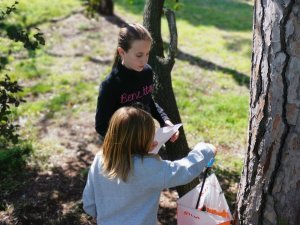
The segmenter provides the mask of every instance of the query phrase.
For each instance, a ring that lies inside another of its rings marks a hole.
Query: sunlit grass
[[[67,15],[77,8],[81,5],[80,1],[68,0],[61,1],[59,0],[53,0],[49,1],[41,0],[23,0],[18,2],[20,3],[16,5],[17,10],[12,17],[8,18],[13,22],[17,22],[23,25],[28,26],[39,24],[42,22],[48,21],[55,18]],[[5,4],[2,5],[2,0],[1,3],[2,6],[6,5],[11,6],[16,0],[5,0]]]
[[[27,114],[31,115],[46,114],[49,119],[55,116],[55,114],[60,115],[65,114],[69,111],[73,110],[77,111],[78,106],[84,104],[87,109],[91,108],[91,102],[94,102],[94,93],[90,91],[95,89],[94,88],[93,84],[88,83],[79,81],[81,77],[69,75],[61,76],[57,79],[51,76],[52,81],[47,84],[43,83],[39,83],[29,88],[27,87],[24,92],[26,100],[26,93],[27,95],[27,103],[21,106],[20,115],[24,116]],[[68,77],[73,78],[73,82],[71,79],[65,79]]]

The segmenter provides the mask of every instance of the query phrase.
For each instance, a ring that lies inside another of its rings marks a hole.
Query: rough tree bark
[[[172,86],[171,71],[175,62],[175,57],[177,50],[177,33],[176,22],[174,12],[168,9],[163,10],[164,0],[147,0],[145,4],[144,13],[144,25],[151,33],[153,40],[152,50],[150,51],[149,63],[152,67],[155,73],[155,88],[154,97],[156,102],[163,108],[170,118],[173,123],[180,123],[181,120],[175,97]],[[180,131],[179,139],[174,143],[166,143],[168,158],[171,160],[179,159],[187,155],[189,151],[188,145],[183,128]],[[164,12],[168,22],[170,37],[169,50],[167,58],[164,55],[163,41],[161,35],[161,18]],[[195,181],[190,184],[183,186],[177,187],[178,194],[181,196],[187,192],[196,185]]]
[[[300,4],[299,0],[286,0],[260,1],[256,0],[254,8],[253,45],[251,90],[248,147],[237,199],[236,224],[271,225],[300,225],[300,165],[299,161],[300,155]]]

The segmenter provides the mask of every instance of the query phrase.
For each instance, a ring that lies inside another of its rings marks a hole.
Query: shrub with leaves
[[[12,111],[24,101],[22,98],[18,97],[20,92],[22,91],[22,88],[17,81],[12,81],[10,77],[5,73],[6,67],[10,63],[10,55],[14,54],[12,47],[15,41],[22,43],[24,48],[28,51],[29,56],[33,56],[35,51],[40,45],[44,45],[45,41],[42,33],[41,33],[37,27],[38,32],[31,32],[31,28],[25,27],[17,22],[8,22],[8,18],[18,9],[16,7],[18,3],[16,0],[13,5],[7,6],[3,9],[0,8],[0,41],[3,41],[7,47],[6,50],[0,49],[0,166],[0,178],[16,174],[17,170],[19,173],[25,164],[25,159],[32,150],[31,145],[25,140],[20,141],[18,131],[19,125],[15,121],[14,115]]]
[[[22,42],[25,49],[29,50],[33,50],[37,49],[40,45],[45,45],[45,42],[42,31],[41,33],[38,28],[35,28],[38,32],[32,35],[34,37],[31,37],[30,32],[30,28],[29,30],[26,26],[25,28],[18,24],[12,24],[5,22],[8,16],[12,14],[13,12],[17,10],[16,7],[18,3],[17,0],[13,5],[8,7],[7,6],[5,10],[0,10],[0,35],[2,38],[6,38],[12,40],[16,42]]]
[[[9,63],[9,55],[13,53],[10,50],[6,52],[0,51],[0,148],[5,148],[7,144],[11,143],[16,144],[18,140],[18,135],[17,133],[18,125],[14,124],[11,118],[11,106],[18,107],[20,103],[24,100],[17,97],[18,92],[22,92],[22,87],[18,85],[17,81],[11,81],[10,77],[6,73],[5,76],[1,73],[5,70],[5,66]],[[16,5],[17,7],[18,2],[16,1],[12,5],[0,10],[0,35],[2,40],[11,40],[14,42],[19,42],[23,43],[24,48],[29,51],[33,51],[39,47],[39,45],[44,45],[45,41],[43,37],[43,33],[38,32],[30,36],[30,30],[21,26],[22,25],[8,23],[6,20],[13,12],[17,10]]]
[[[24,171],[22,170],[26,165],[26,159],[30,154],[32,151],[32,146],[31,144],[27,142],[23,142],[8,148],[4,151],[0,151],[0,179],[6,178],[10,176],[14,176],[15,175],[20,174]],[[6,184],[1,183],[0,188],[1,188]]]
[[[1,142],[0,143],[0,147],[5,148],[7,144],[11,143],[16,144],[18,140],[18,134],[16,133],[18,126],[18,125],[13,124],[13,120],[12,122],[10,118],[11,112],[11,106],[19,107],[20,103],[25,101],[23,99],[18,97],[17,94],[18,92],[22,91],[22,87],[15,81],[11,81],[10,77],[7,75],[5,75],[4,79],[0,80],[0,138]]]

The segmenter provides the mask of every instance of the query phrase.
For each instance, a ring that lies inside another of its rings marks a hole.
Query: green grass
[[[237,141],[243,139],[243,136],[245,133],[247,125],[247,121],[244,120],[247,116],[247,108],[244,104],[246,100],[242,95],[242,97],[230,94],[221,95],[217,93],[211,96],[203,95],[194,97],[198,98],[192,103],[199,107],[184,105],[186,106],[179,105],[184,110],[182,114],[189,115],[184,119],[189,123],[185,127],[188,133],[197,134],[201,137],[206,141],[214,140],[215,143],[224,144],[229,146]],[[244,131],[240,133],[235,132],[235,130]],[[220,101],[221,98],[224,101]]]
[[[13,146],[6,149],[0,149],[0,179],[7,177],[7,176],[12,174],[17,175],[21,173],[26,165],[26,160],[29,156],[33,150],[31,144],[25,141],[20,141],[19,143]]]
[[[17,10],[7,17],[4,24],[4,27],[16,27],[20,29],[25,30],[30,34],[29,37],[33,40],[32,36],[41,30],[38,30],[52,19],[61,17],[70,14],[73,10],[78,9],[81,5],[80,1],[66,0],[62,1],[56,0],[51,0],[51,2],[39,0],[21,0],[16,6]],[[1,47],[1,53],[7,54],[10,52],[16,53],[17,52],[23,52],[24,50],[22,43],[16,43],[11,40],[5,39],[1,37],[0,39]],[[12,6],[16,0],[7,0],[5,1],[0,1],[0,10],[5,11],[7,6]],[[12,61],[14,59],[9,59]]]
[[[184,20],[190,24],[194,26],[216,27],[221,30],[236,31],[250,31],[252,28],[252,5],[251,5],[245,1],[237,0],[195,0],[196,1],[183,0],[181,2],[183,6],[176,14],[180,20]]]
[[[26,88],[24,93],[28,96],[32,96],[25,105],[22,105],[19,114],[20,116],[37,115],[41,113],[46,115],[47,119],[52,118],[56,115],[67,115],[68,111],[72,111],[75,105],[87,104],[90,102],[94,102],[94,94],[90,90],[94,89],[92,85],[88,83],[82,82],[73,82],[64,78],[60,78],[59,80],[54,80],[48,83],[39,83],[35,85],[30,88]],[[65,77],[72,76],[70,75],[66,75]]]
[[[22,0],[16,5],[17,10],[14,14],[14,16],[9,18],[10,22],[17,22],[22,25],[29,26],[33,26],[41,24],[54,18],[61,17],[67,15],[80,6],[80,1],[68,0],[61,1],[59,0],[51,0],[51,2],[43,0]],[[1,0],[1,7],[7,5],[12,5],[16,0],[6,0],[4,5]]]
[[[52,90],[52,86],[49,84],[40,83],[36,84],[30,88],[26,88],[26,91],[25,89],[24,93],[30,95],[28,94],[32,94],[34,97],[38,97],[40,94],[44,94],[50,92]]]
[[[31,79],[40,78],[47,75],[47,71],[44,67],[43,69],[37,67],[39,63],[38,63],[35,58],[28,58],[30,59],[23,60],[18,63],[15,68],[15,71],[19,74],[12,74],[12,77],[18,77],[20,73],[22,77],[24,79]]]

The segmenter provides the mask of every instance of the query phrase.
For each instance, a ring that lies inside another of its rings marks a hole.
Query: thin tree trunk
[[[300,220],[300,111],[300,15],[300,1],[287,1],[260,1],[256,0],[254,10],[252,71],[248,147],[237,200],[236,224],[275,225],[300,225]]]
[[[164,58],[163,49],[163,43],[161,35],[161,17],[163,13],[164,0],[147,0],[145,5],[144,14],[144,25],[151,33],[153,40],[153,44],[149,59],[149,63],[152,67],[155,73],[155,90],[154,94],[155,100],[165,111],[168,115],[173,123],[180,123],[181,119],[172,87],[171,72],[175,62],[175,56],[177,49],[177,31],[175,17],[174,13],[170,10],[164,10],[168,21],[170,35],[169,52],[168,56]],[[184,130],[180,128],[180,135],[178,140],[174,143],[166,143],[168,158],[172,160],[178,159],[188,155],[189,149],[185,135]],[[179,187],[177,189],[179,196],[181,196],[190,190],[197,183],[193,182],[191,184]]]

